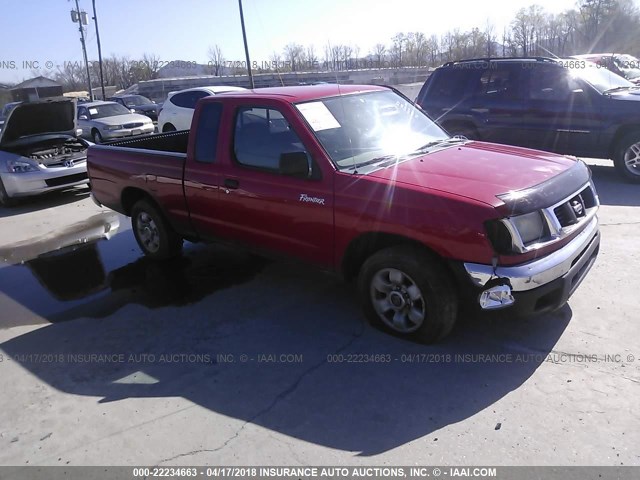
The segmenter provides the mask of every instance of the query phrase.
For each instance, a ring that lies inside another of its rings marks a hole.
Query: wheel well
[[[132,187],[128,187],[123,190],[121,197],[121,202],[122,208],[125,214],[130,216],[132,208],[135,204],[137,202],[142,199],[147,199],[157,206],[156,202],[153,199],[148,193],[138,188]]]
[[[616,149],[619,142],[624,136],[632,132],[636,132],[640,133],[640,125],[626,125],[619,128],[616,132],[609,149],[609,158],[614,158]]]
[[[163,125],[162,133],[167,132],[167,127],[172,127],[170,128],[174,130],[177,128],[174,125],[169,122],[168,122]]]
[[[425,251],[438,258],[440,258],[435,252],[423,244],[415,240],[400,235],[385,233],[370,232],[362,235],[352,241],[347,248],[343,257],[342,264],[342,273],[346,281],[351,280],[357,276],[363,264],[370,256],[383,249],[395,246],[404,245],[409,245],[417,247]]]

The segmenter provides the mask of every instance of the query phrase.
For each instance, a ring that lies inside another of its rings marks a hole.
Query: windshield
[[[127,115],[131,113],[127,108],[119,104],[115,103],[108,103],[99,105],[89,106],[88,108],[91,119],[96,119],[120,115]]]
[[[631,55],[624,54],[614,56],[614,61],[616,65],[624,74],[625,78],[630,79],[635,79],[640,77],[640,60]]]
[[[153,104],[151,100],[143,96],[139,95],[134,95],[136,96],[124,97],[123,100],[127,107],[132,107],[149,104]]]
[[[601,93],[605,92],[612,89],[633,87],[634,85],[624,78],[614,73],[609,70],[591,62],[586,62],[586,66],[582,68],[570,68],[571,75],[587,82]]]
[[[433,143],[448,140],[448,135],[421,111],[403,98],[392,91],[378,91],[359,94],[335,97],[297,104],[297,108],[309,123],[317,138],[339,169],[352,169],[377,160],[389,160],[412,153],[421,148]]]

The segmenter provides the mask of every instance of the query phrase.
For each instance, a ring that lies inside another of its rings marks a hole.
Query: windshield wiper
[[[470,141],[466,137],[457,135],[458,136],[451,137],[447,139],[437,140],[439,141],[433,141],[426,144],[413,151],[412,154],[427,153],[431,149],[438,146],[443,145],[454,143],[465,142]]]
[[[396,161],[401,157],[398,155],[382,155],[384,156],[377,157],[370,160],[353,165],[347,166],[347,169],[352,169],[356,170],[364,166],[381,163],[386,162],[390,160]]]
[[[632,85],[630,86],[621,86],[612,88],[604,91],[603,93],[606,94],[618,91],[630,89],[637,89],[640,87]]]

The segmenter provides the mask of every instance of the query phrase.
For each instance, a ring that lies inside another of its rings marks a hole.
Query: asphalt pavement
[[[141,257],[127,218],[95,206],[83,189],[26,200],[17,207],[0,210],[0,335],[0,465],[443,465],[640,465],[640,326],[638,310],[640,211],[640,187],[621,182],[608,161],[590,161],[601,202],[602,247],[597,263],[564,309],[537,318],[462,318],[452,335],[436,346],[417,345],[379,332],[366,324],[355,300],[354,288],[332,276],[297,265],[270,261],[219,246],[187,245],[183,259],[158,264]]]

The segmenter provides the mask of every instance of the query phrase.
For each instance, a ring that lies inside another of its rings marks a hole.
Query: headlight
[[[7,164],[9,172],[14,173],[23,173],[27,172],[38,171],[38,167],[36,165],[26,161],[18,160],[8,160]]]
[[[546,234],[546,224],[540,212],[536,211],[531,213],[517,216],[508,219],[515,228],[521,239],[524,246],[540,241]]]
[[[525,252],[527,248],[536,243],[545,241],[549,239],[550,235],[547,224],[540,211],[525,214],[500,220],[492,220],[485,223],[485,227],[490,241],[495,251],[499,254],[504,254],[508,255],[512,254]]]
[[[111,126],[107,126],[106,125],[105,130],[109,131],[120,130],[124,127],[121,125],[115,125]]]

